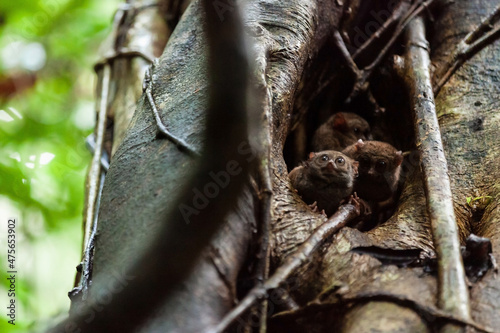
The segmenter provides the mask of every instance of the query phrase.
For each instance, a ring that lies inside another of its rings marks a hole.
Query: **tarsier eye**
[[[358,133],[359,132],[359,128],[356,127],[353,129],[355,133]]]
[[[345,159],[341,157],[339,157],[336,159],[336,163],[341,166],[345,164]]]
[[[328,161],[329,159],[328,155],[322,155],[321,158],[322,161]]]
[[[379,172],[384,172],[386,167],[386,162],[384,161],[378,161],[376,164],[376,170]]]

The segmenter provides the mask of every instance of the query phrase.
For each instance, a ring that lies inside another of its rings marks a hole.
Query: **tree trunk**
[[[339,1],[301,0],[297,1],[248,1],[240,5],[246,34],[252,39],[252,98],[249,103],[248,141],[235,143],[242,158],[250,163],[250,173],[233,206],[228,207],[223,224],[207,247],[200,253],[192,243],[180,243],[175,251],[157,255],[170,263],[189,258],[196,264],[191,268],[186,261],[187,278],[155,303],[136,305],[148,309],[149,315],[142,318],[125,318],[142,332],[203,332],[215,327],[249,290],[266,278],[269,264],[272,274],[327,218],[309,208],[292,189],[287,172],[305,157],[314,129],[329,115],[342,108],[351,108],[371,122],[379,139],[385,138],[400,149],[413,151],[403,164],[404,181],[396,210],[387,221],[366,233],[346,226],[323,244],[268,300],[234,322],[231,332],[266,331],[261,311],[267,312],[270,332],[434,332],[460,332],[465,327],[500,327],[500,288],[496,275],[491,270],[470,288],[470,304],[459,304],[460,311],[442,301],[443,282],[422,266],[391,265],[374,254],[380,250],[395,256],[419,249],[426,259],[440,254],[435,245],[439,240],[429,219],[426,180],[416,148],[411,87],[397,62],[408,69],[414,59],[409,33],[401,35],[368,79],[370,88],[357,95],[352,93],[357,79],[335,42],[334,31],[340,31],[350,53],[354,55],[361,45],[360,38],[367,39],[392,15],[408,12],[414,4],[410,1]],[[145,272],[131,272],[128,268],[144,257],[152,243],[164,237],[162,225],[180,222],[167,219],[169,212],[178,211],[194,235],[199,225],[189,222],[192,217],[202,217],[226,190],[226,169],[208,170],[212,181],[204,187],[190,187],[186,182],[199,166],[200,159],[181,150],[171,141],[157,135],[157,126],[148,96],[143,94],[124,137],[113,156],[100,201],[91,290],[95,317],[100,316],[96,303],[120,315],[120,307],[107,299],[134,285],[134,279]],[[499,190],[498,105],[500,62],[499,42],[488,45],[459,69],[434,97],[451,184],[454,211],[461,243],[472,233],[491,239],[494,257],[499,261],[500,227],[495,223],[499,216]],[[193,1],[174,30],[152,76],[153,97],[168,130],[199,152],[209,140],[204,136],[210,99],[209,76],[210,62],[206,19],[201,1]],[[435,1],[427,15],[427,34],[435,84],[450,60],[450,54],[468,33],[499,6],[498,1]],[[355,58],[357,65],[366,70],[400,26],[397,20],[368,49]],[[212,5],[222,23],[236,10],[232,2],[216,1]],[[467,197],[492,197],[486,204],[475,206],[468,204]],[[192,194],[187,208],[179,204],[177,197],[186,191]],[[148,273],[161,271],[161,264],[152,258]],[[231,137],[233,129],[221,122],[219,130]],[[295,305],[287,308],[283,294],[289,294]],[[221,165],[228,166],[229,161],[221,154]],[[266,218],[270,221],[270,235],[266,228]],[[231,175],[227,182],[237,182]],[[265,248],[268,235],[270,249]]]

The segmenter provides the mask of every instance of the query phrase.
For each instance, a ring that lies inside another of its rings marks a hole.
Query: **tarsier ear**
[[[343,114],[339,112],[334,115],[333,124],[333,128],[339,130],[346,130],[347,128],[347,123],[345,118]]]
[[[359,139],[355,144],[355,151],[359,151],[365,144],[362,139]]]
[[[309,155],[309,159],[310,159],[314,158],[315,154],[314,152],[310,152]]]
[[[359,163],[358,161],[354,161],[352,164],[354,171],[354,176],[357,177],[358,177],[358,173]]]
[[[397,151],[395,154],[395,160],[396,166],[402,165],[400,164],[402,163],[404,156],[403,158],[403,154],[402,151]]]

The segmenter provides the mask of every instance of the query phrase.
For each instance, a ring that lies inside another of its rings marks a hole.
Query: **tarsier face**
[[[365,140],[371,140],[371,130],[368,122],[364,119],[353,113],[339,112],[333,116],[333,128],[340,131],[345,134],[354,137],[357,141],[358,139]]]
[[[359,162],[359,168],[360,176],[370,178],[374,180],[381,181],[385,178],[392,178],[399,175],[399,171],[395,176],[395,171],[399,168],[402,162],[403,158],[401,151],[396,151],[396,149],[389,144],[375,141],[370,141],[364,142],[360,141],[351,147],[347,148],[345,152]]]
[[[401,151],[397,151],[393,146],[385,142],[373,141],[365,141],[359,140],[358,142],[346,148],[343,152],[347,155],[359,162],[359,175],[355,185],[355,190],[360,197],[367,200],[382,201],[389,199],[396,191],[401,169],[401,164],[403,160],[403,156]]]
[[[384,157],[376,156],[366,156],[362,155],[358,158],[359,164],[359,171],[364,174],[375,177],[382,176],[389,170],[392,169],[391,163],[388,158]]]
[[[321,171],[324,176],[330,176],[334,177],[342,174],[346,174],[353,173],[354,176],[357,176],[358,172],[358,167],[359,163],[353,160],[341,153],[336,151],[321,151],[323,152],[311,153],[310,152],[308,164],[312,167]]]

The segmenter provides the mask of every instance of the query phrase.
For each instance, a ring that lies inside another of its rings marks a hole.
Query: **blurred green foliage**
[[[85,148],[84,139],[92,131],[95,116],[93,97],[95,81],[92,68],[98,57],[98,46],[110,31],[113,14],[121,1],[79,0],[18,0],[0,2],[0,240],[0,308],[5,309],[8,304],[6,226],[8,217],[17,217],[16,234],[17,238],[16,267],[17,271],[16,290],[16,326],[8,324],[5,310],[0,311],[0,332],[38,331],[57,320],[67,312],[69,305],[67,293],[73,286],[75,267],[80,260],[81,252],[85,172],[91,156]]]

